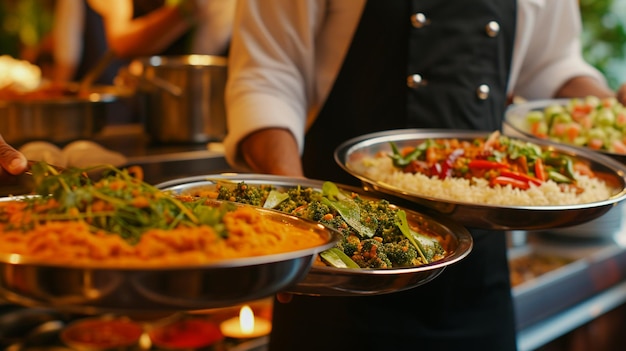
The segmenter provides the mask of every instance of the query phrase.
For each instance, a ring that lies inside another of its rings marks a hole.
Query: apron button
[[[414,28],[422,28],[430,23],[430,20],[422,13],[417,13],[411,16],[411,22]]]
[[[489,96],[490,91],[490,87],[488,85],[484,84],[483,84],[478,87],[476,92],[477,96],[480,100],[486,100]]]
[[[422,86],[426,85],[426,81],[423,79],[421,75],[417,74],[412,74],[407,77],[407,86],[412,89],[416,89]]]
[[[486,34],[490,37],[495,37],[499,34],[500,30],[500,27],[498,22],[494,21],[490,21],[485,27]]]

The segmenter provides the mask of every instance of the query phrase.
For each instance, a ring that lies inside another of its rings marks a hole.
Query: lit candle
[[[259,317],[255,317],[251,308],[247,304],[241,308],[239,316],[226,320],[220,324],[220,330],[224,336],[234,338],[253,338],[263,336],[269,334],[271,330],[271,325],[270,321]]]

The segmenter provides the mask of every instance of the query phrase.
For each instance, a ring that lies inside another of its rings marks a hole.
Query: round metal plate
[[[449,220],[405,209],[409,223],[420,223],[420,227],[426,226],[449,243],[448,254],[445,258],[427,265],[387,269],[349,269],[318,266],[314,265],[303,280],[285,290],[295,294],[327,296],[355,296],[376,295],[394,292],[416,287],[427,283],[434,279],[449,265],[461,260],[470,253],[473,243],[471,235],[465,228]],[[286,189],[299,186],[321,189],[323,181],[307,179],[257,174],[216,174],[179,179],[159,184],[157,187],[179,194],[193,195],[203,191],[216,189],[217,185],[227,182],[234,184],[241,182],[252,185],[271,185],[278,189]],[[373,194],[365,192],[361,189],[343,185],[337,185],[341,190],[358,193],[365,198],[377,199]]]
[[[278,254],[223,260],[212,263],[192,265],[169,265],[157,268],[152,263],[148,267],[96,264],[73,264],[48,262],[31,257],[8,253],[0,254],[0,296],[10,302],[28,306],[44,306],[70,312],[91,314],[108,312],[136,315],[167,314],[177,311],[218,308],[232,306],[241,303],[270,296],[289,287],[302,280],[307,275],[318,253],[334,246],[340,237],[339,233],[317,223],[275,211],[258,208],[261,213],[273,220],[316,232],[324,238],[324,243],[312,248]],[[12,198],[2,198],[6,201]]]
[[[503,230],[536,230],[570,226],[586,222],[601,216],[626,197],[626,168],[620,163],[608,157],[589,151],[557,144],[542,140],[532,140],[545,150],[549,148],[573,158],[583,160],[588,163],[593,171],[605,173],[617,185],[612,196],[604,201],[572,205],[544,206],[502,206],[463,202],[425,196],[405,190],[365,176],[362,167],[356,167],[357,161],[365,157],[371,157],[380,153],[391,153],[390,142],[394,142],[400,150],[406,146],[413,146],[428,139],[449,139],[472,140],[476,138],[489,136],[490,132],[482,131],[460,131],[417,129],[403,129],[370,134],[351,139],[340,145],[335,152],[335,160],[345,170],[362,181],[366,189],[392,198],[400,204],[431,213],[441,214],[462,225],[475,228]]]

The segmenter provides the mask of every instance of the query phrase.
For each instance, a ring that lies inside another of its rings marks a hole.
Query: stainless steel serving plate
[[[471,235],[465,228],[447,219],[430,216],[414,211],[406,210],[408,223],[420,223],[420,226],[425,226],[449,242],[448,254],[445,258],[427,265],[403,268],[383,269],[347,269],[319,266],[314,265],[304,279],[295,285],[285,290],[295,294],[321,296],[361,296],[385,294],[417,287],[427,283],[434,279],[449,265],[460,261],[470,253],[473,243]],[[204,191],[211,191],[216,189],[217,185],[226,183],[235,184],[242,182],[252,185],[271,185],[278,189],[286,189],[299,186],[321,189],[323,181],[307,179],[257,174],[239,174],[227,173],[192,177],[161,183],[157,187],[178,194],[197,195]],[[338,184],[338,188],[357,193],[366,198],[377,199],[373,194],[364,193],[363,189]]]
[[[362,181],[366,190],[393,198],[397,203],[431,213],[443,215],[458,223],[467,227],[499,230],[538,230],[571,226],[587,222],[601,216],[626,197],[626,168],[620,163],[608,157],[578,148],[561,145],[538,139],[533,141],[545,150],[550,149],[588,163],[593,171],[606,173],[618,185],[611,197],[603,201],[573,205],[545,206],[504,206],[452,201],[440,198],[430,197],[407,191],[364,175],[363,169],[355,166],[360,159],[381,153],[392,153],[390,142],[394,142],[400,150],[406,146],[413,146],[428,139],[449,139],[472,140],[476,138],[489,136],[490,132],[484,131],[461,131],[418,129],[405,129],[374,133],[350,139],[339,146],[335,152],[335,160],[345,170]]]
[[[335,245],[340,237],[339,233],[314,222],[274,211],[258,208],[260,212],[271,219],[300,228],[314,231],[325,239],[324,244],[312,248],[284,253],[245,258],[223,260],[213,263],[193,265],[170,265],[159,267],[117,266],[53,263],[30,257],[14,254],[0,254],[0,297],[17,304],[28,306],[41,306],[83,314],[90,314],[110,312],[128,315],[161,315],[181,311],[227,307],[248,301],[271,296],[303,279],[310,269],[318,253]]]
[[[572,99],[547,99],[545,100],[538,100],[512,105],[506,110],[503,132],[507,135],[519,137],[524,137],[536,140],[542,140],[530,132],[526,123],[526,117],[529,112],[537,110],[544,110],[547,106],[554,105],[559,105],[564,106]],[[594,150],[594,151],[611,157],[625,164],[626,164],[626,154],[622,154],[603,150]],[[592,150],[586,147],[583,146],[579,147],[584,150]]]

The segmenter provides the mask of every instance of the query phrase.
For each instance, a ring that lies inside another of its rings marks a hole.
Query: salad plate
[[[626,107],[614,101],[611,106],[602,106],[602,100],[588,97],[584,99],[553,99],[537,100],[511,105],[505,113],[504,127],[503,132],[508,135],[535,139],[547,139],[554,142],[597,152],[611,157],[626,164],[626,128]]]

